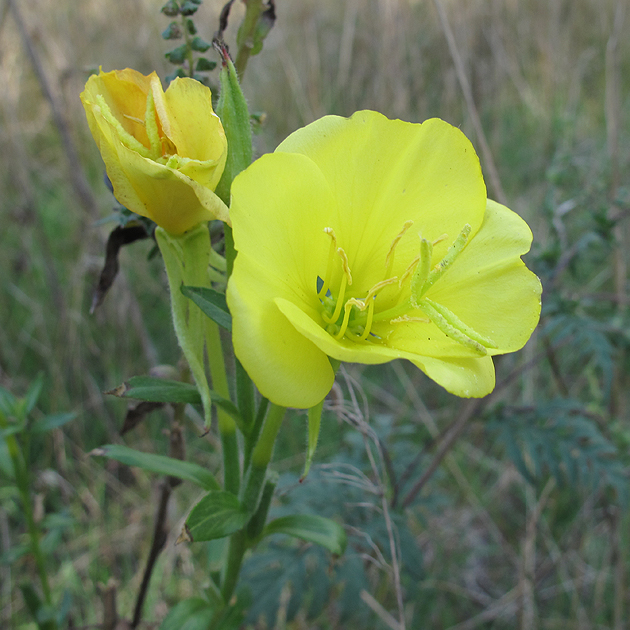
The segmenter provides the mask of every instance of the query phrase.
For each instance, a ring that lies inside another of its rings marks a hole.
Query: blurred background
[[[257,628],[396,628],[401,599],[407,628],[615,628],[630,627],[629,430],[628,218],[630,214],[630,9],[628,0],[276,0],[277,21],[259,55],[251,59],[242,83],[252,111],[265,115],[254,141],[257,155],[270,151],[293,130],[329,113],[348,115],[365,108],[414,122],[437,116],[464,130],[479,152],[490,196],[505,203],[530,222],[535,242],[525,261],[541,278],[544,287],[542,324],[524,351],[497,360],[498,391],[478,404],[453,398],[410,366],[398,363],[376,368],[348,366],[327,409],[317,467],[302,487],[297,484],[304,456],[304,416],[290,416],[275,455],[283,489],[276,510],[311,511],[337,517],[347,524],[351,542],[346,557],[335,560],[307,545],[275,540],[247,565],[244,578],[255,600],[247,622]],[[122,249],[120,273],[103,304],[90,316],[92,293],[102,266],[114,200],[103,182],[103,164],[87,127],[79,95],[90,72],[128,67],[165,76],[173,70],[163,56],[172,46],[159,36],[171,21],[160,12],[160,0],[108,1],[4,0],[0,14],[0,387],[21,397],[40,374],[44,384],[35,414],[76,411],[77,419],[31,445],[40,516],[49,518],[46,541],[54,593],[69,592],[76,626],[102,622],[103,608],[97,585],[117,579],[121,614],[130,615],[149,545],[156,483],[150,474],[87,456],[91,448],[118,441],[142,450],[164,452],[168,411],[158,411],[130,436],[118,436],[127,405],[101,393],[160,364],[176,364],[180,356],[171,327],[165,277],[148,239]],[[215,562],[210,548],[173,545],[195,491],[183,487],[170,511],[171,535],[151,585],[145,619],[158,623],[177,600],[197,593]],[[33,570],[25,557],[11,556],[25,530],[9,479],[0,475],[1,507],[0,626],[26,628],[27,615],[17,584]],[[212,40],[222,2],[205,0],[194,21],[203,39]],[[216,443],[198,439],[193,417],[188,433],[188,457],[216,463]],[[235,3],[226,36],[234,43],[242,5]]]

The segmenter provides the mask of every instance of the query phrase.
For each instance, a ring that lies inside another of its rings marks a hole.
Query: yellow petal
[[[303,153],[312,159],[321,170],[337,201],[338,213],[333,219],[333,226],[357,280],[356,292],[367,291],[376,282],[382,279],[385,258],[392,240],[408,220],[414,221],[414,225],[397,247],[393,275],[401,274],[410,260],[418,253],[419,233],[429,241],[448,235],[433,251],[438,261],[466,224],[471,225],[473,235],[482,223],[486,200],[486,191],[478,158],[468,139],[457,129],[439,119],[432,119],[420,124],[388,119],[377,112],[361,111],[348,118],[327,116],[295,132],[279,145],[275,152]]]
[[[495,386],[495,372],[493,362],[490,356],[473,359],[453,359],[445,360],[426,357],[419,361],[413,361],[425,374],[452,394],[468,398],[472,397],[479,398],[487,395],[492,392]]]
[[[210,90],[198,81],[187,78],[177,78],[169,86],[164,94],[163,104],[156,101],[156,109],[165,134],[175,145],[178,154],[199,161],[212,161],[217,162],[222,159],[224,164],[226,156],[227,140],[220,120],[213,110]]]
[[[532,239],[531,231],[525,222],[515,213],[494,201],[488,200],[484,222],[480,230],[441,281],[428,292],[427,296],[450,309],[463,321],[481,334],[493,340],[498,345],[498,349],[489,349],[490,354],[511,352],[522,348],[531,335],[539,320],[542,288],[540,281],[525,265],[519,257],[529,250]]]
[[[316,167],[308,158],[298,155],[272,154],[265,155],[236,177],[232,185],[232,202],[230,210],[237,256],[227,292],[228,305],[232,314],[233,338],[235,353],[263,395],[276,404],[287,406],[311,407],[321,401],[332,386],[334,375],[327,356],[306,338],[295,330],[272,301],[279,296],[299,305],[300,311],[318,319],[317,276],[323,275],[330,241],[325,232],[334,203],[327,184]]]

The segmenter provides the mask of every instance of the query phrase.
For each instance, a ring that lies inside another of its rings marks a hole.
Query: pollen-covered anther
[[[390,324],[412,322],[427,323],[431,323],[430,318],[426,317],[414,317],[407,315],[402,315],[390,320]]]

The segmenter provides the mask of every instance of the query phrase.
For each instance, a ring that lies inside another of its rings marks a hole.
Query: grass
[[[251,60],[243,85],[253,111],[266,112],[266,122],[255,140],[258,155],[273,149],[289,132],[327,113],[346,115],[364,107],[416,122],[436,115],[463,129],[480,151],[485,137],[489,152],[481,157],[486,174],[496,164],[497,181],[487,178],[491,196],[503,190],[510,206],[530,222],[536,239],[527,263],[543,278],[545,307],[539,333],[521,353],[499,359],[499,378],[516,371],[514,380],[474,410],[457,440],[437,459],[452,421],[465,418],[466,408],[408,366],[351,368],[325,418],[319,463],[334,461],[364,472],[371,485],[356,500],[373,506],[363,513],[342,498],[351,491],[341,484],[326,486],[339,515],[355,528],[349,558],[330,570],[335,576],[319,610],[313,584],[322,579],[318,557],[308,549],[269,548],[279,563],[307,558],[309,570],[320,576],[301,589],[286,581],[280,596],[268,605],[267,627],[320,628],[397,627],[397,594],[403,595],[406,628],[624,628],[630,613],[628,513],[611,485],[586,485],[567,474],[556,477],[540,451],[509,443],[492,426],[505,424],[510,414],[539,410],[540,430],[548,430],[560,449],[579,453],[578,461],[588,468],[584,442],[556,424],[557,416],[545,410],[550,400],[569,400],[615,450],[611,456],[628,475],[628,305],[627,260],[630,160],[630,42],[622,25],[630,20],[622,0],[443,2],[475,108],[466,102],[435,4],[410,0],[278,1],[278,20],[259,56]],[[157,365],[179,360],[174,336],[170,330],[165,280],[159,259],[148,259],[151,245],[145,241],[122,250],[120,275],[105,302],[92,317],[88,313],[109,227],[94,222],[110,213],[113,202],[102,181],[102,163],[92,143],[78,97],[90,68],[170,71],[163,57],[167,45],[158,35],[169,23],[153,3],[35,1],[18,7],[52,95],[54,110],[45,96],[11,9],[0,14],[0,385],[21,396],[40,372],[46,382],[37,413],[78,410],[78,418],[50,438],[34,444],[37,495],[46,514],[67,514],[69,525],[50,537],[52,590],[73,593],[75,622],[79,627],[103,621],[102,586],[114,578],[118,584],[118,610],[130,617],[147,553],[156,495],[155,478],[87,454],[93,447],[116,440],[126,405],[101,393]],[[159,621],[176,600],[196,594],[213,562],[193,547],[172,544],[195,493],[184,485],[174,493],[168,542],[151,583],[146,620]],[[397,589],[388,538],[376,529],[383,507],[370,488],[398,492],[402,500],[433,462],[440,464],[426,485],[405,509],[389,506],[400,530],[401,586]],[[0,567],[0,619],[8,627],[27,628],[27,617],[18,586],[33,568],[25,561]],[[291,483],[302,464],[303,417],[295,415],[279,444],[276,467],[285,475],[287,505],[308,505]],[[131,436],[122,439],[140,450],[165,452],[166,412],[156,412]],[[4,552],[23,540],[23,527],[10,487],[3,482],[0,533]],[[372,441],[359,405],[349,404],[351,391],[363,392],[370,402],[371,423],[384,449],[372,451],[377,461],[376,471],[369,466],[363,434]],[[213,444],[200,440],[192,422],[185,429],[190,458],[203,463],[216,457]],[[197,23],[208,40],[216,29],[220,3],[206,0]],[[346,606],[344,596],[355,586],[343,567],[358,561],[364,580]],[[53,111],[61,113],[64,132],[77,150],[78,166],[64,145]],[[404,560],[422,558],[420,578],[407,571]],[[375,598],[389,616],[360,594],[361,588]],[[482,123],[483,139],[475,128],[475,114]],[[513,450],[524,453],[522,471]],[[408,480],[404,469],[417,459]],[[227,35],[234,38],[236,14]],[[89,183],[88,195],[81,189],[82,178]],[[384,474],[388,454],[393,468]]]

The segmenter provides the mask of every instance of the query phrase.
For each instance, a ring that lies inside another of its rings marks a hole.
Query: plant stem
[[[266,477],[267,468],[272,456],[276,437],[287,409],[273,404],[269,408],[260,437],[254,449],[241,499],[243,505],[251,515],[255,515],[260,501],[261,493]],[[244,554],[247,548],[247,525],[231,536],[221,590],[226,605],[232,596],[237,583]]]
[[[240,485],[240,472],[239,453],[236,432],[236,425],[233,419],[222,409],[218,408],[217,412],[219,429],[223,451],[224,483],[225,489],[238,496]],[[206,343],[208,359],[213,388],[220,395],[229,400],[230,395],[226,372],[219,328],[217,324],[208,318],[206,324]]]

